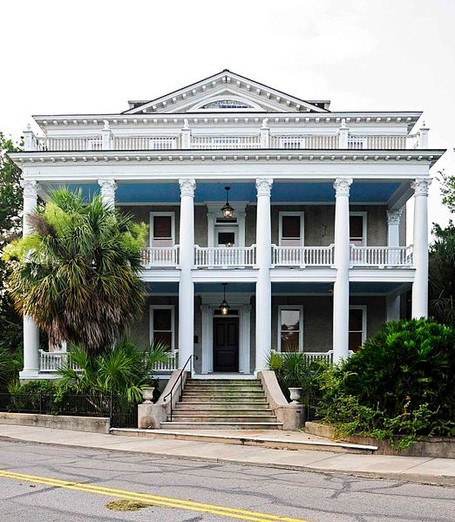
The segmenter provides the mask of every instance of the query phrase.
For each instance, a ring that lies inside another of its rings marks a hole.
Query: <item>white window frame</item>
[[[353,211],[349,213],[349,217],[353,216],[354,217],[359,216],[363,218],[362,229],[363,240],[361,245],[357,244],[355,245],[358,246],[366,246],[368,245],[367,234],[367,217],[368,213],[365,211]],[[350,244],[355,244],[351,242],[351,233],[349,230],[350,238]]]
[[[301,352],[303,351],[304,343],[304,326],[303,305],[278,305],[278,317],[277,324],[278,322],[277,333],[277,351],[281,353],[282,352],[281,347],[281,312],[284,310],[298,310],[300,315],[300,320],[299,343],[299,347],[298,351]]]
[[[349,312],[352,310],[362,310],[362,320],[361,345],[363,345],[367,338],[367,306],[365,305],[350,305],[349,308]],[[348,335],[350,334],[351,330],[348,330]]]
[[[283,245],[282,240],[282,223],[283,217],[292,216],[300,216],[300,245],[296,246],[304,246],[305,243],[304,238],[304,212],[296,211],[284,211],[279,213],[279,230],[278,232],[279,236],[278,238],[279,246],[290,246],[288,245]]]
[[[172,235],[170,239],[171,243],[168,247],[175,246],[175,212],[150,212],[149,222],[150,234],[149,243],[150,241],[150,247],[159,246],[153,244],[154,237],[153,236],[153,231],[154,227],[153,226],[154,222],[153,221],[155,217],[171,217],[171,233]]]
[[[153,312],[158,309],[162,310],[164,309],[171,310],[171,328],[172,340],[170,348],[172,354],[175,352],[175,339],[176,335],[175,326],[175,305],[150,305],[149,310],[149,322],[150,326],[149,335],[149,341],[151,345],[154,339],[154,316]]]

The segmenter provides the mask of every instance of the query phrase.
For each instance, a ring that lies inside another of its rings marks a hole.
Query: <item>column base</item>
[[[54,380],[59,378],[59,375],[56,373],[42,373],[38,370],[33,370],[27,369],[29,370],[23,370],[19,372],[19,378],[21,382],[25,382],[33,380]]]

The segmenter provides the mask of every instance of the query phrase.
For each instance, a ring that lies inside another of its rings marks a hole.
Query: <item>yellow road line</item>
[[[193,511],[209,513],[242,520],[254,522],[309,522],[304,520],[295,518],[285,517],[252,511],[232,508],[209,504],[183,500],[175,498],[155,495],[93,485],[89,484],[66,481],[52,478],[23,474],[11,471],[4,470],[0,470],[0,477],[45,485],[112,497],[140,501],[153,505]]]

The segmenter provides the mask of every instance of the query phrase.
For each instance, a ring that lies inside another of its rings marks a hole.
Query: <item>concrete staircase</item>
[[[257,380],[203,380],[187,379],[181,399],[173,409],[172,422],[168,416],[167,422],[161,422],[161,428],[167,429],[278,429],[282,427],[269,407],[261,382]]]

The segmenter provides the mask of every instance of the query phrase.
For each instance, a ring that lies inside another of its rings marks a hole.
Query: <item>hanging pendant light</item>
[[[225,187],[226,193],[226,201],[225,205],[221,208],[221,212],[222,212],[224,218],[232,218],[234,213],[234,209],[229,203],[228,197],[229,191],[231,187],[227,186]]]
[[[221,315],[228,315],[229,311],[229,307],[230,308],[226,300],[226,289],[227,283],[222,283],[223,285],[223,300],[219,307],[219,308]]]

